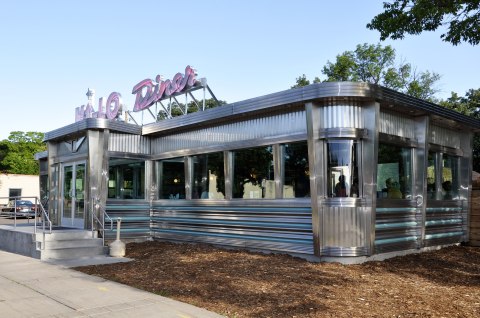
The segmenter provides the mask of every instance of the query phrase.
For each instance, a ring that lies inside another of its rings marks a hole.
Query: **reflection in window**
[[[308,149],[307,142],[300,142],[296,143],[286,144],[284,147],[284,160],[285,166],[283,196],[285,198],[295,198],[310,197],[309,167],[308,164]]]
[[[182,157],[180,158],[176,158],[164,160],[160,161],[158,170],[160,173],[159,199],[185,199],[185,171],[184,158]]]
[[[192,199],[223,199],[225,191],[224,186],[225,179],[224,174],[224,164],[223,153],[220,152],[214,153],[198,155],[192,157],[193,167],[193,176]]]
[[[232,192],[233,198],[256,199],[266,198],[273,199],[275,198],[275,187],[273,161],[272,146],[262,147],[239,150],[233,152],[234,163]]]
[[[380,143],[378,151],[377,182],[377,196],[381,198],[398,199],[411,198],[412,180],[412,176],[411,149],[393,145]]]
[[[108,198],[127,199],[144,199],[145,187],[144,189],[145,181],[145,165],[144,161],[140,161],[129,159],[120,159],[112,158],[109,162]]]
[[[427,181],[427,198],[434,199],[436,198],[436,167],[437,157],[436,153],[430,152],[428,154]]]
[[[357,142],[352,140],[337,140],[327,142],[327,192],[329,197],[359,197],[359,191],[358,166]]]
[[[447,200],[458,199],[458,179],[459,181],[458,174],[458,157],[451,156],[443,153],[442,168],[441,199]]]

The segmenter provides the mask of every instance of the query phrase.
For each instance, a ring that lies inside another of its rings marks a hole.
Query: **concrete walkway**
[[[129,317],[202,318],[217,318],[222,316],[199,308],[124,285],[81,273],[62,266],[50,264],[32,258],[6,252],[0,250],[0,317]]]

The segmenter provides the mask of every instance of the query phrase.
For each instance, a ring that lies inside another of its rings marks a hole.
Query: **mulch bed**
[[[434,251],[356,265],[343,265],[336,263],[313,263],[286,255],[253,253],[241,250],[227,250],[203,244],[179,244],[155,241],[142,243],[131,243],[127,245],[127,257],[134,258],[133,262],[107,265],[80,267],[75,269],[85,273],[102,277],[210,310],[229,317],[433,317],[480,317],[480,247],[454,246]]]

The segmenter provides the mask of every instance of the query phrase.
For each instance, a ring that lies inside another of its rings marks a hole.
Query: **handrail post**
[[[17,199],[15,196],[14,201],[14,227],[16,230],[17,218],[16,220],[17,212]]]
[[[34,232],[36,238],[37,228],[37,214],[38,206],[37,197],[35,197],[34,215]]]

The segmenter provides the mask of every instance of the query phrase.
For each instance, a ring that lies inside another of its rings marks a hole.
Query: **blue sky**
[[[133,86],[145,78],[154,78],[158,73],[170,78],[190,64],[197,69],[199,77],[205,77],[218,99],[234,102],[287,89],[304,73],[310,80],[317,76],[322,78],[321,69],[328,60],[334,61],[336,55],[348,50],[354,50],[358,43],[379,43],[379,32],[368,30],[365,26],[374,15],[382,11],[382,1],[310,1],[306,0],[288,1],[271,0],[215,1],[211,0],[185,1],[0,1],[0,140],[6,139],[12,130],[48,132],[74,122],[75,108],[86,103],[85,93],[89,87],[96,90],[96,101],[115,91],[121,93],[125,104],[131,111],[134,103]],[[442,75],[439,98],[447,98],[452,90],[462,95],[470,88],[480,88],[480,47],[463,44],[455,47],[440,40],[437,32],[412,36],[400,41],[384,41],[383,45],[391,45],[396,49],[397,57],[415,65],[418,71],[431,70]]]

